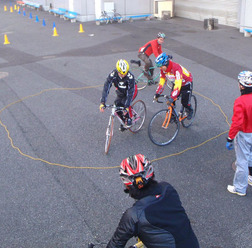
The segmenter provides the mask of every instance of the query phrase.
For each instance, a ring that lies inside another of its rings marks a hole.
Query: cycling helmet
[[[143,155],[141,154],[136,154],[138,155],[131,156],[123,160],[120,165],[120,169],[119,171],[120,177],[125,185],[126,186],[133,186],[139,189],[143,188],[148,182],[149,180],[150,179],[154,177],[154,171],[150,161]]]
[[[164,66],[168,66],[169,62],[169,61],[171,57],[165,53],[161,53],[155,60],[156,66],[159,67]]]
[[[126,75],[128,73],[129,69],[129,65],[127,61],[122,59],[118,60],[116,64],[116,68],[119,73],[123,75]]]
[[[160,32],[157,34],[157,38],[161,38],[165,39],[166,35],[164,33]]]
[[[239,73],[238,78],[238,82],[243,86],[247,88],[248,87],[252,87],[252,72],[250,71],[243,71]]]

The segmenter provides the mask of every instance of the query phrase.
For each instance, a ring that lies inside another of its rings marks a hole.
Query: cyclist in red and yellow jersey
[[[138,56],[145,64],[145,68],[144,66],[145,71],[144,75],[148,78],[149,82],[149,84],[154,84],[153,79],[153,75],[154,69],[151,69],[149,70],[150,67],[153,67],[153,64],[151,59],[150,58],[150,57],[153,53],[155,57],[158,57],[162,52],[162,43],[163,43],[165,38],[165,34],[160,32],[159,32],[156,39],[152,40],[148,42],[143,46],[139,48],[138,55]]]
[[[171,58],[170,56],[165,53],[162,53],[156,58],[155,62],[158,68],[159,66],[161,72],[160,77],[160,81],[156,91],[156,93],[153,100],[157,100],[161,93],[163,92],[166,80],[168,80],[173,83],[173,87],[171,93],[170,98],[168,99],[171,104],[181,93],[181,102],[182,104],[186,109],[188,116],[186,118],[191,119],[193,115],[193,110],[191,106],[190,101],[192,93],[193,83],[193,78],[191,73],[181,65],[170,60]]]

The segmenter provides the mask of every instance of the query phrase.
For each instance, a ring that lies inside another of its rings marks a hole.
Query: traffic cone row
[[[57,32],[56,25],[55,27],[55,22],[53,22],[53,35],[51,36],[59,36],[59,34]],[[4,34],[4,45],[9,44],[10,44],[9,40],[8,39],[7,34]],[[20,7],[15,5],[14,4],[14,10],[15,10],[19,13],[17,14],[21,14],[20,9]],[[84,25],[80,24],[79,29],[79,33],[83,33],[85,32],[83,28],[83,26]],[[26,16],[25,8],[23,8],[23,16]],[[45,19],[43,19],[42,25],[45,26],[46,26]],[[10,12],[13,13],[13,8],[11,5],[10,8]],[[36,16],[36,20],[34,21],[39,22],[38,16]],[[4,11],[7,11],[7,8],[5,4],[4,9]],[[32,18],[32,13],[30,13],[29,18],[32,19],[33,17]]]

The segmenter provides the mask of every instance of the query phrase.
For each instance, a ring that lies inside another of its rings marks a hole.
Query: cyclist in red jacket
[[[228,150],[233,149],[233,140],[235,141],[236,165],[236,169],[233,181],[233,185],[228,185],[227,190],[231,193],[236,194],[240,196],[245,196],[248,184],[252,186],[252,71],[243,71],[238,74],[238,79],[241,96],[236,99],[234,103],[233,112],[232,122],[227,140],[226,146]]]
[[[155,82],[153,82],[153,75],[154,69],[151,69],[149,70],[150,67],[153,67],[153,64],[151,59],[150,58],[150,57],[153,53],[155,57],[158,57],[162,52],[162,43],[163,43],[165,38],[165,34],[161,32],[159,32],[156,39],[152,40],[148,42],[143,46],[139,48],[138,55],[138,56],[145,64],[145,71],[144,75],[148,78],[149,82],[149,86],[151,84],[155,84]]]
[[[173,83],[173,88],[170,96],[169,101],[171,104],[181,93],[181,101],[182,105],[186,108],[187,114],[187,119],[191,119],[193,115],[193,110],[191,106],[190,101],[192,93],[193,83],[193,78],[191,73],[181,65],[170,60],[171,56],[164,53],[162,53],[156,58],[155,62],[158,67],[160,67],[161,74],[160,77],[160,81],[156,91],[156,94],[154,96],[154,100],[157,100],[160,95],[163,92],[166,80],[168,80]]]

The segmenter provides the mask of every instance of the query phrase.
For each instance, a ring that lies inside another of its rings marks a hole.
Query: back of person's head
[[[165,39],[166,35],[162,32],[160,32],[157,34],[157,38],[161,38]]]
[[[160,54],[155,60],[156,66],[159,67],[164,66],[168,66],[169,64],[170,59],[172,59],[172,56],[168,55],[167,54],[163,52],[163,53]]]
[[[135,188],[139,190],[143,189],[147,185],[150,180],[154,178],[154,172],[153,167],[151,163],[145,156],[141,154],[137,154],[137,155],[130,156],[122,161],[120,165],[120,169],[119,171],[120,177],[122,180],[127,189],[131,188]]]
[[[239,73],[238,78],[238,80],[239,84],[243,87],[240,87],[241,92],[242,94],[244,93],[248,93],[252,92],[252,72],[250,71],[243,71]]]

